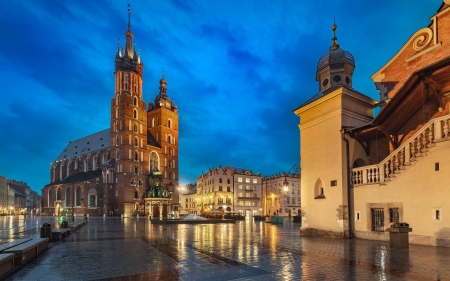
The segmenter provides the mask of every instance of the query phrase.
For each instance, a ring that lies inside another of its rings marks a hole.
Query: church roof
[[[331,50],[320,58],[317,68],[317,72],[319,72],[329,66],[330,67],[338,67],[345,64],[348,64],[354,67],[355,67],[355,61],[353,56],[351,53],[340,48],[336,48],[338,49]]]
[[[302,104],[297,108],[295,110],[305,106],[329,94],[342,87],[342,88],[346,88],[363,96],[367,98],[373,99],[372,98],[359,92],[354,89],[353,88],[342,85],[338,85],[340,86],[332,86],[329,88],[328,88],[322,92],[319,92],[309,99]]]
[[[110,147],[110,128],[103,130],[87,136],[70,142],[69,143],[55,160],[58,161],[73,157],[100,150],[106,148]]]

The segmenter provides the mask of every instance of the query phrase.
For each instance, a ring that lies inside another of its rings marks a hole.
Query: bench
[[[9,254],[0,254],[0,279],[2,278],[13,271],[14,269],[14,259],[15,255],[11,253],[7,253]]]
[[[15,255],[14,260],[14,264],[20,265],[24,264],[38,255],[44,251],[48,248],[48,244],[49,238],[34,238],[34,239],[5,250],[1,253],[11,253]]]
[[[71,229],[69,228],[54,228],[56,229],[52,229],[52,241],[55,241],[63,239],[67,237],[70,233]]]
[[[79,228],[85,224],[87,222],[85,221],[77,221],[79,222],[74,222],[69,224],[69,228],[73,231],[77,230]]]
[[[0,245],[0,252],[1,252],[9,248],[11,248],[18,245],[29,241],[33,239],[31,238],[24,238],[22,239],[17,239],[11,242],[5,243]]]

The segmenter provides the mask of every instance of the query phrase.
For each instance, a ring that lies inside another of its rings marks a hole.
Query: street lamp
[[[299,156],[299,161],[291,167],[288,173],[289,174],[293,173],[294,174],[300,174],[300,166],[299,164],[301,159]],[[287,194],[289,190],[289,183],[287,180],[287,174],[285,173],[283,171],[283,173],[285,177],[283,184],[283,189],[285,194]],[[281,201],[280,204],[281,206]]]

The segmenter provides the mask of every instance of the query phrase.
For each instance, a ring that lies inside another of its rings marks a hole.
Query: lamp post
[[[283,190],[285,194],[287,194],[289,190],[289,183],[287,180],[287,174],[295,174],[299,174],[300,172],[300,162],[301,158],[299,156],[299,161],[293,165],[287,173],[286,175],[286,173],[283,172],[283,173],[285,177],[283,184]],[[281,206],[281,201],[280,204]]]

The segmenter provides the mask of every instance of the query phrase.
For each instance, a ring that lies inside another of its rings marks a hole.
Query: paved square
[[[49,250],[10,276],[7,280],[187,280],[369,280],[450,280],[450,248],[442,248],[414,245],[410,245],[410,249],[390,249],[387,242],[360,240],[350,240],[304,236],[299,235],[299,225],[286,218],[283,225],[274,225],[250,220],[240,221],[235,224],[197,225],[153,225],[145,218],[90,218],[89,223],[74,232],[65,240],[53,243]],[[10,234],[15,230],[14,239],[38,234],[38,226],[45,222],[57,224],[56,219],[49,217],[37,217],[10,224],[11,228],[0,231],[2,241],[12,238]]]

